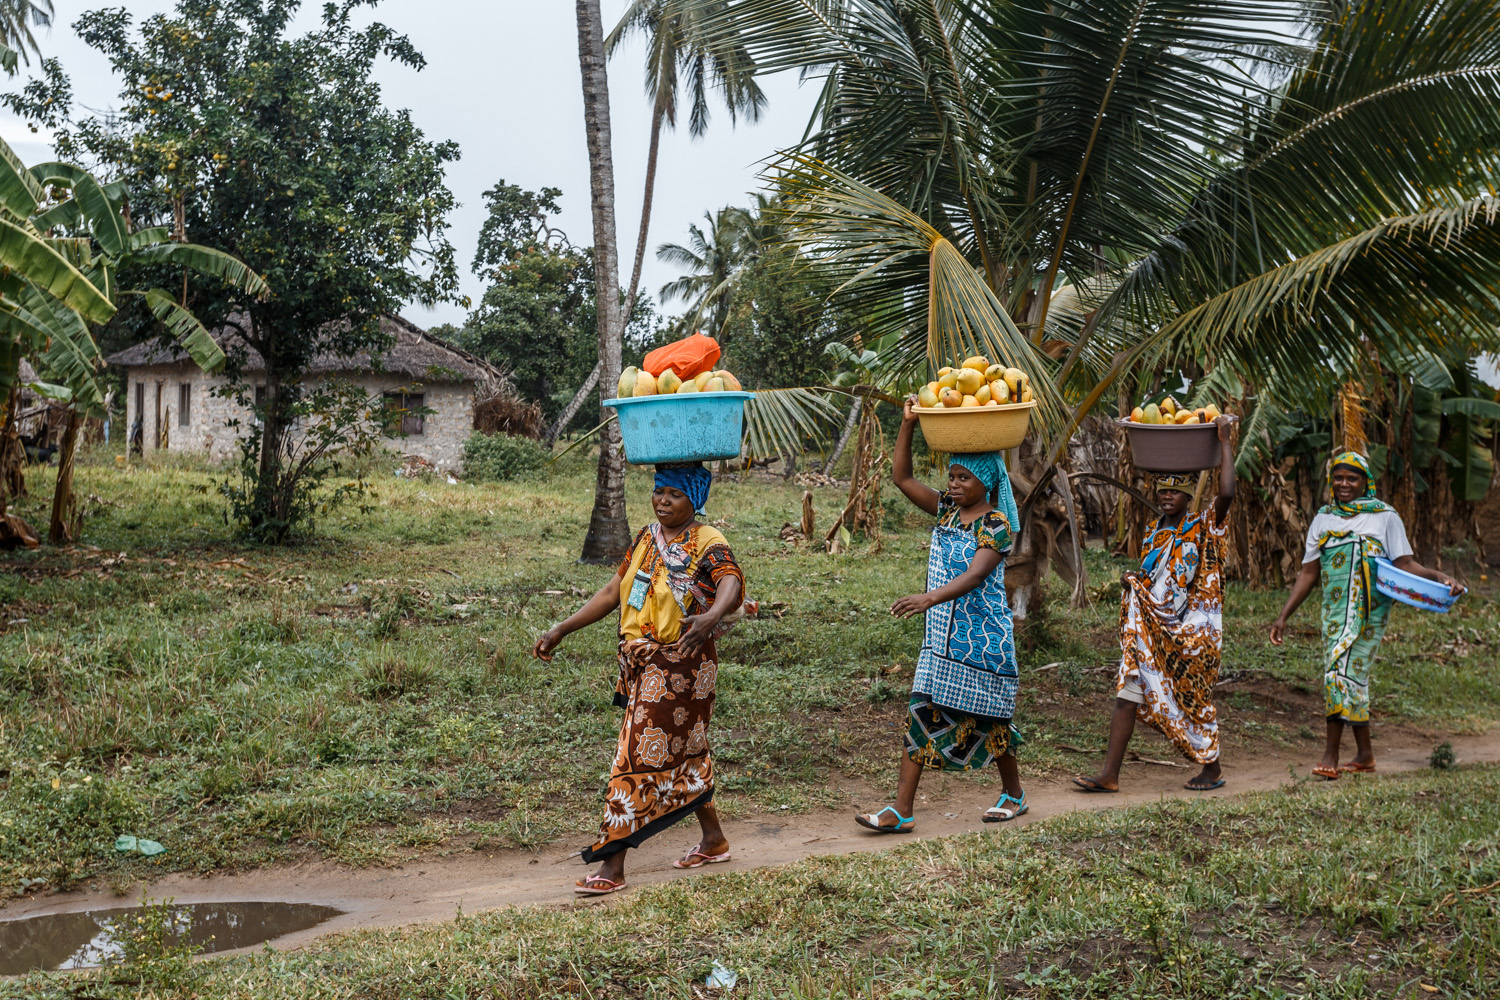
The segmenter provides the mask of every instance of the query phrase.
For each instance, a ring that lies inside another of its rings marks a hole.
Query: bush
[[[550,461],[550,455],[538,442],[525,438],[501,434],[487,435],[476,431],[466,439],[464,450],[464,470],[466,478],[472,481],[510,480],[543,468]]]

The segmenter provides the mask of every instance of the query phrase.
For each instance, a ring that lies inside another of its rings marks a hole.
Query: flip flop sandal
[[[1203,792],[1213,790],[1222,787],[1226,784],[1226,779],[1220,778],[1210,784],[1204,785],[1194,784],[1190,782],[1184,785],[1185,789],[1194,791]]]
[[[982,816],[983,822],[1004,822],[1012,820],[1029,811],[1029,806],[1026,802],[1026,795],[1024,791],[1019,799],[1004,793],[994,806],[987,810]],[[1014,808],[1006,803],[1015,803]]]
[[[1363,764],[1353,761],[1351,761],[1340,766],[1339,771],[1349,773],[1373,773],[1377,770],[1374,761],[1367,764]]]
[[[856,814],[855,819],[861,826],[879,833],[885,834],[910,832],[914,829],[915,817],[904,817],[892,807],[886,807],[874,814]],[[879,817],[886,812],[890,812],[897,818],[897,824],[890,826],[884,826],[879,823]]]
[[[1326,767],[1318,766],[1311,769],[1311,774],[1329,781],[1336,780],[1340,777],[1340,770],[1334,767]]]
[[[616,882],[604,877],[595,875],[575,883],[575,893],[582,895],[607,895],[625,888],[627,884],[623,881]],[[603,887],[595,887],[596,884],[602,884]]]
[[[726,852],[716,855],[709,855],[697,848],[695,848],[681,859],[673,860],[673,866],[678,869],[694,869],[709,864],[723,863],[732,860],[730,852]]]
[[[1107,788],[1092,779],[1075,777],[1072,782],[1078,787],[1086,792],[1105,793],[1117,793],[1119,788]]]

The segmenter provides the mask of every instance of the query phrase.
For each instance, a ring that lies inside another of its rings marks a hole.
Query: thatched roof
[[[369,373],[377,370],[428,382],[502,382],[506,374],[496,366],[425,331],[399,316],[386,316],[381,319],[381,330],[392,342],[376,365],[367,351],[350,356],[322,354],[315,357],[309,370],[313,373]],[[107,363],[127,368],[176,364],[189,360],[187,354],[175,345],[163,348],[155,342],[133,346],[108,357]],[[228,352],[244,351],[243,372],[252,373],[265,371],[263,359],[253,350],[243,346],[239,333],[227,327],[215,332],[215,340]],[[248,323],[248,319],[236,317],[236,321]]]
[[[18,381],[23,384],[37,381],[38,377],[37,372],[25,358],[22,358],[19,363]]]

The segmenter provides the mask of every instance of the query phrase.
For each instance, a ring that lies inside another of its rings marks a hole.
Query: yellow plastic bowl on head
[[[948,453],[970,453],[1003,450],[1016,447],[1024,440],[1028,431],[1031,412],[1037,405],[1034,400],[1023,403],[961,408],[939,408],[913,407],[930,450]]]

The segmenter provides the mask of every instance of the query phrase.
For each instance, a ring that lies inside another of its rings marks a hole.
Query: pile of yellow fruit
[[[723,391],[743,391],[740,382],[727,370],[707,371],[687,380],[682,379],[670,368],[657,375],[630,365],[622,372],[618,385],[618,399],[657,395]]]
[[[967,408],[1025,403],[1034,400],[1028,374],[1019,369],[992,363],[982,355],[968,358],[959,368],[945,367],[939,370],[937,379],[922,387],[917,393],[919,405],[925,408]]]
[[[1168,396],[1159,404],[1147,404],[1143,407],[1134,407],[1130,417],[1131,422],[1150,424],[1166,424],[1187,425],[1205,423],[1210,423],[1223,413],[1214,403],[1202,408],[1180,407],[1172,396]]]

